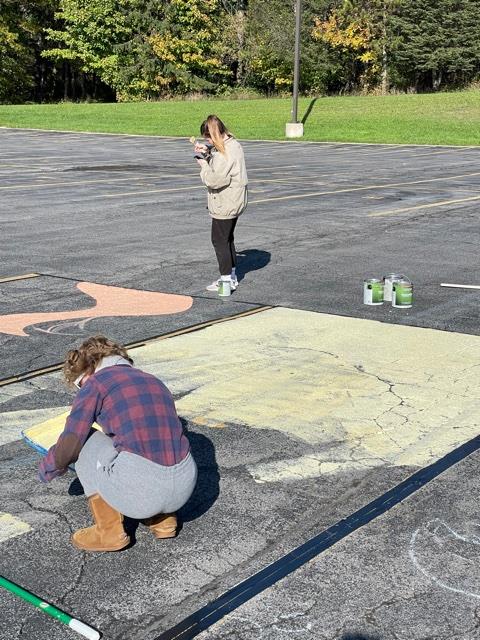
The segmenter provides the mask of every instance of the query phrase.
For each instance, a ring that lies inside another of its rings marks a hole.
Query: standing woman
[[[196,159],[201,168],[200,177],[208,190],[208,210],[212,219],[211,238],[219,266],[220,278],[207,287],[207,291],[218,291],[220,279],[229,281],[231,290],[236,290],[238,283],[236,272],[236,254],[234,242],[234,233],[238,218],[246,208],[248,195],[247,188],[248,181],[243,150],[240,144],[227,129],[224,123],[215,115],[210,115],[201,125],[200,132],[208,144],[213,145],[212,152],[203,159]],[[203,152],[207,151],[207,146],[196,144],[195,152]]]
[[[132,366],[133,362],[124,347],[102,336],[88,338],[79,348],[68,352],[63,371],[67,382],[79,388],[63,432],[42,461],[39,470],[40,479],[45,482],[65,473],[73,462],[89,504],[96,525],[75,532],[71,539],[73,546],[86,551],[116,551],[128,546],[130,540],[123,528],[123,515],[145,521],[156,538],[167,538],[176,536],[177,522],[175,512],[185,504],[193,492],[197,477],[197,468],[169,391],[159,379]],[[102,432],[92,429],[93,422],[101,426]]]

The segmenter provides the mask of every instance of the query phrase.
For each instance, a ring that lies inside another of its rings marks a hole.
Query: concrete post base
[[[285,134],[287,138],[295,138],[303,136],[304,130],[303,123],[297,123],[286,123]]]

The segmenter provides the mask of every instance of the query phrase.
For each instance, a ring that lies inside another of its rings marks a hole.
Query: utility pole
[[[292,121],[286,124],[286,137],[290,138],[303,136],[303,123],[298,121],[298,95],[300,71],[300,52],[301,32],[302,0],[296,0],[295,13],[295,41],[294,64],[293,92],[292,101],[292,111],[291,109]]]

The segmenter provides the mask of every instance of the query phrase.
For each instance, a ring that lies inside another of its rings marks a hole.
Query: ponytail
[[[215,115],[209,115],[205,121],[201,124],[200,131],[202,136],[207,137],[211,139],[216,149],[223,154],[225,154],[224,134],[230,134],[224,123]]]

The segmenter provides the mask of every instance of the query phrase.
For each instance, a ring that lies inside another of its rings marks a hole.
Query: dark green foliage
[[[403,88],[413,87],[418,90],[435,90],[443,86],[462,86],[476,78],[480,70],[480,8],[478,0],[436,0],[430,3],[423,0],[401,0],[391,19],[392,67],[396,84]]]
[[[43,27],[53,22],[56,0],[1,0],[0,21],[0,102],[9,103],[22,102],[26,100],[33,100],[40,101],[55,93],[55,80],[52,65],[48,65],[41,57],[41,52],[45,46],[45,36]]]

